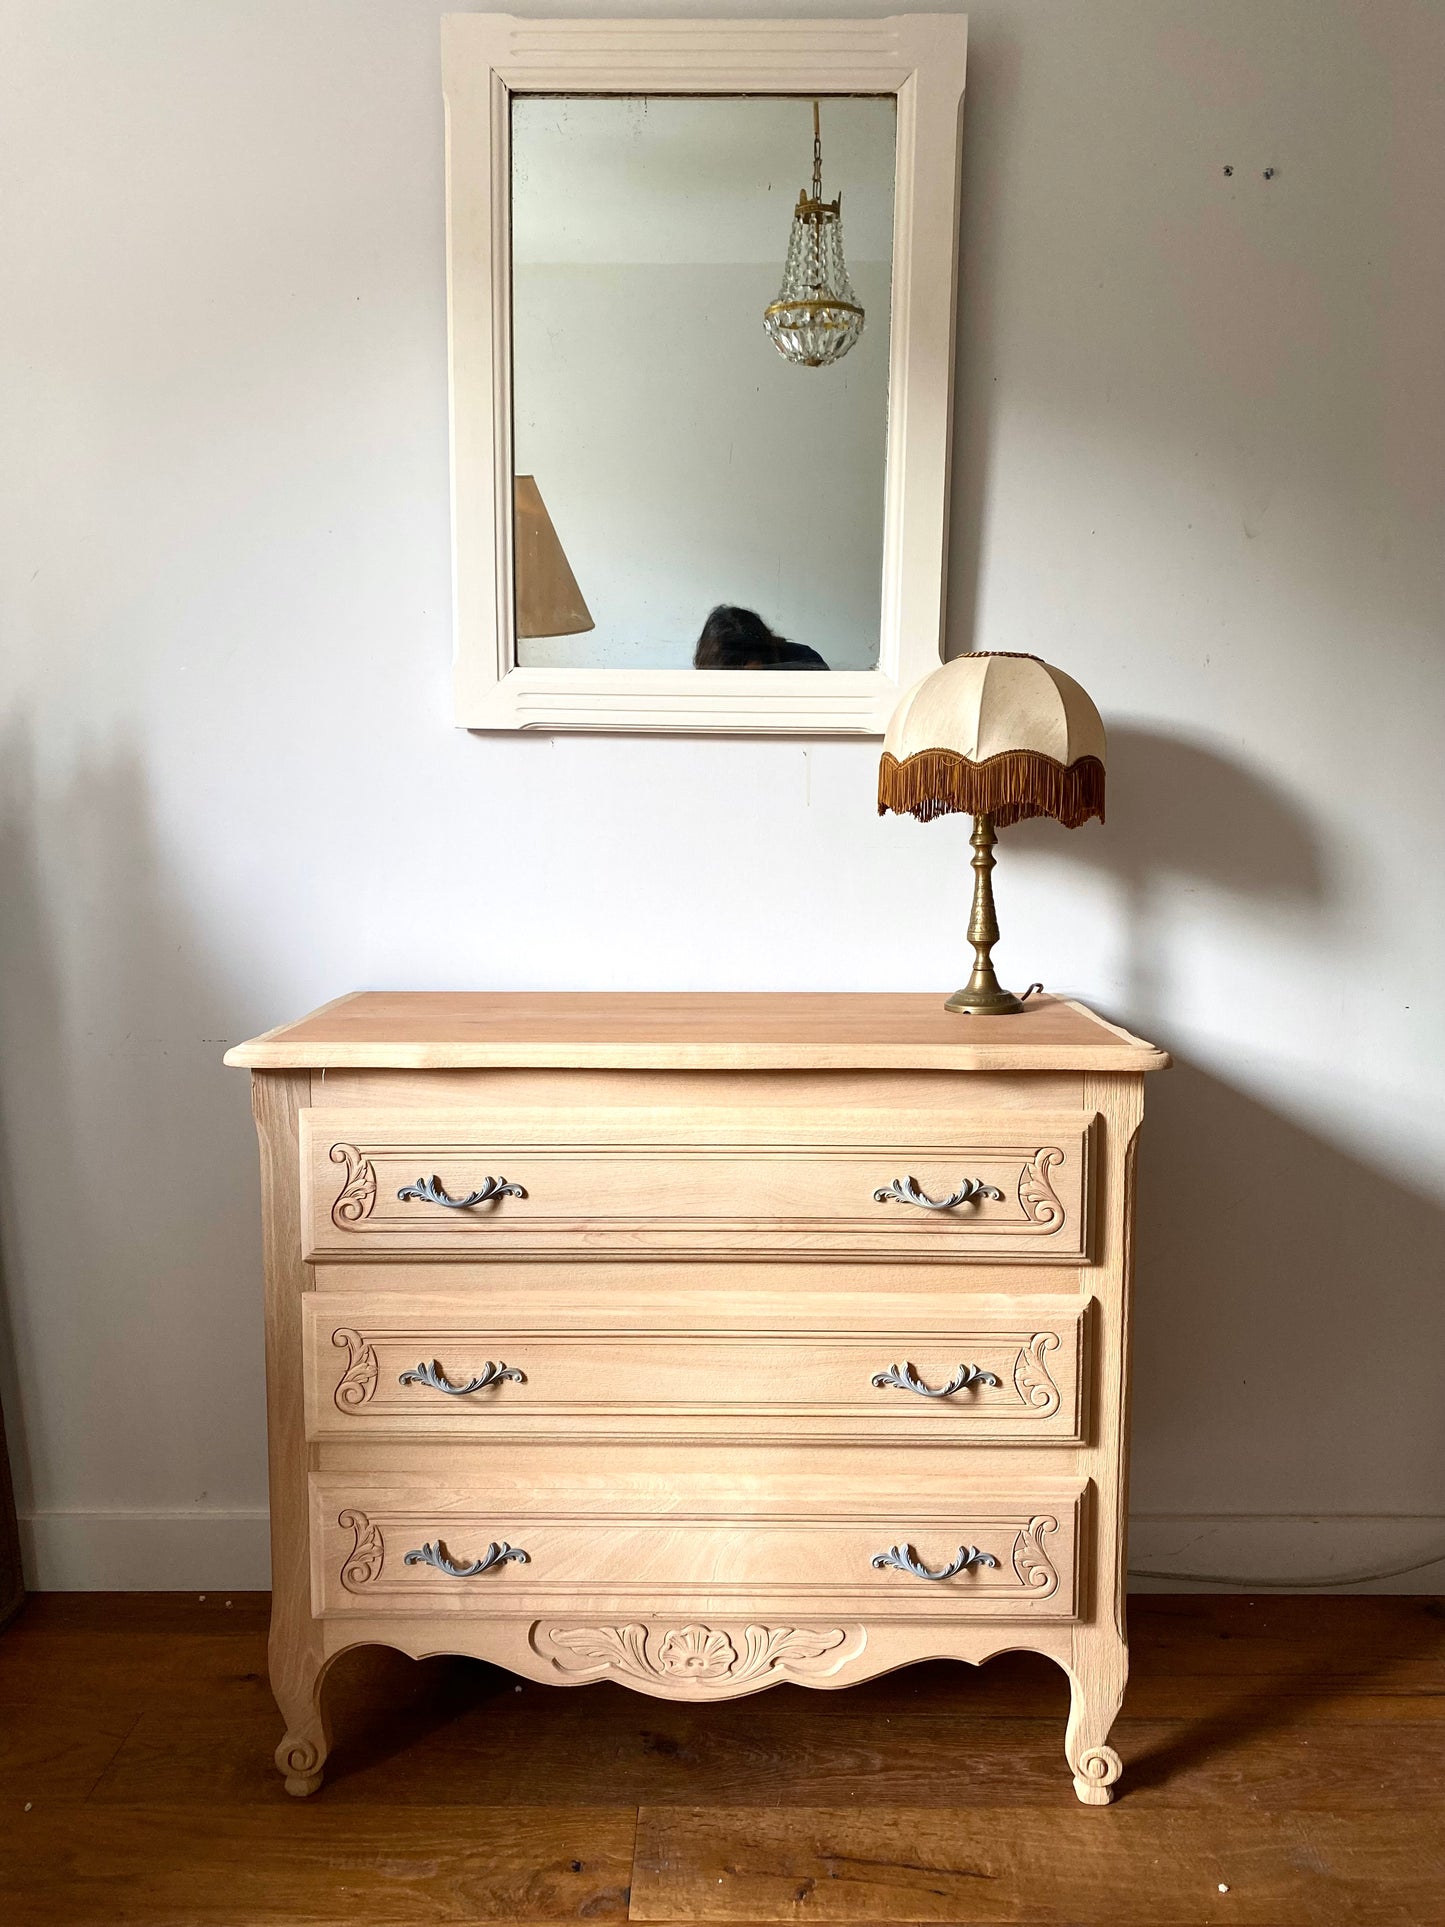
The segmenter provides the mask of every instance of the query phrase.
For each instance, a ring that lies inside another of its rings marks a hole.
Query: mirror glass
[[[520,667],[872,669],[878,661],[883,553],[896,113],[893,97],[829,97],[811,98],[514,96],[511,111],[514,522],[517,661]],[[814,198],[815,151],[821,151],[821,193]]]

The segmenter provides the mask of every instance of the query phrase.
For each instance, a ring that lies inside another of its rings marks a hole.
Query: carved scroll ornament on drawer
[[[1023,1167],[1018,1184],[1018,1201],[1025,1214],[1033,1223],[1046,1228],[1056,1228],[1064,1224],[1064,1209],[1049,1181],[1048,1172],[1063,1161],[1063,1152],[1057,1147],[1039,1148]]]
[[[368,1403],[375,1393],[379,1378],[379,1367],[375,1349],[358,1330],[338,1327],[332,1334],[332,1344],[348,1353],[348,1361],[333,1395],[336,1406],[343,1411],[354,1411]]]
[[[332,1163],[345,1166],[345,1176],[341,1187],[331,1207],[331,1221],[339,1229],[349,1229],[369,1217],[375,1204],[377,1184],[374,1166],[355,1145],[337,1142],[331,1146],[329,1156]]]

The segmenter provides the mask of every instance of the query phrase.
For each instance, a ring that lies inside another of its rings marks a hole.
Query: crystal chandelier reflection
[[[764,329],[786,359],[805,367],[827,366],[843,358],[856,343],[864,329],[865,315],[849,280],[844,259],[841,226],[841,192],[831,203],[823,200],[819,102],[813,101],[814,130],[812,192],[801,190],[793,219],[781,290],[777,299],[764,310]]]

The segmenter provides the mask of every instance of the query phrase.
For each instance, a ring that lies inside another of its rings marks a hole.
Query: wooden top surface
[[[967,1017],[946,1012],[942,994],[858,993],[651,993],[356,992],[226,1052],[226,1064],[264,1070],[340,1068],[438,1069],[492,1067],[707,1070],[799,1069],[1148,1071],[1168,1067],[1168,1055],[1074,1002],[1040,995],[1011,1017]]]

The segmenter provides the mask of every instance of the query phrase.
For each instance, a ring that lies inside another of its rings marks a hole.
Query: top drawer
[[[548,1111],[501,1107],[428,1113],[410,1109],[309,1109],[301,1115],[303,1218],[307,1259],[350,1261],[399,1257],[468,1260],[571,1257],[755,1255],[933,1261],[967,1259],[1079,1262],[1088,1256],[1092,1116],[1086,1113],[806,1112],[760,1106],[727,1110],[602,1107]]]

